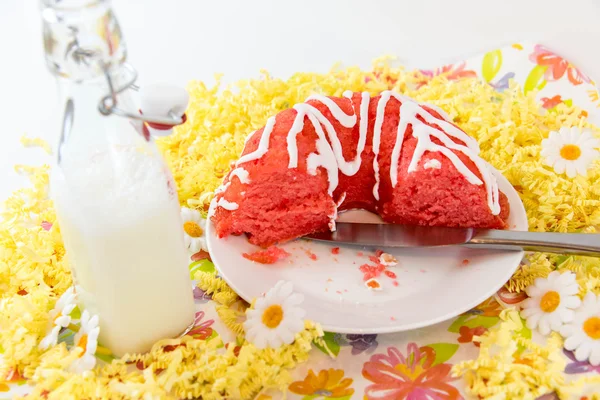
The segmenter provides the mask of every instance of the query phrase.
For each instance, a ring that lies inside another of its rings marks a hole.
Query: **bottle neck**
[[[111,69],[116,68],[126,60],[126,49],[118,22],[113,11],[109,0],[41,0],[41,9],[45,58],[47,66],[52,73],[62,78],[77,81],[92,79],[102,76],[104,67]]]

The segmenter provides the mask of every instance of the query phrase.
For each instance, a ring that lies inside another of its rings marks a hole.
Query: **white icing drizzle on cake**
[[[241,183],[246,184],[250,183],[249,174],[244,168],[236,168],[231,172],[229,178],[229,182],[235,176],[237,176]]]
[[[236,163],[236,167],[243,163],[259,159],[267,152],[269,148],[269,144],[270,136],[273,130],[276,121],[275,117],[270,117],[267,121],[265,126],[257,148],[255,151],[245,155],[240,158]]]
[[[239,208],[239,206],[237,203],[228,201],[223,198],[222,198],[218,200],[217,205],[219,207],[221,207],[227,210],[231,211],[235,210]]]
[[[408,173],[414,172],[425,152],[439,152],[451,161],[454,167],[473,185],[486,185],[488,205],[493,215],[500,214],[499,195],[497,183],[486,162],[479,157],[479,146],[474,139],[448,121],[449,117],[443,110],[431,105],[425,105],[440,115],[440,119],[411,99],[391,91],[383,91],[378,102],[374,126],[372,147],[374,154],[373,164],[376,183],[373,188],[374,199],[379,200],[380,173],[379,168],[379,153],[381,141],[381,134],[387,104],[392,97],[401,103],[399,110],[399,124],[390,162],[390,180],[393,188],[398,184],[398,169],[401,152],[408,126],[412,126],[412,136],[417,139],[417,144],[408,168]],[[286,140],[289,159],[288,168],[298,168],[298,158],[297,135],[303,131],[305,117],[312,124],[318,137],[316,141],[316,152],[309,154],[307,160],[307,173],[316,176],[318,167],[323,167],[328,175],[328,192],[331,196],[338,184],[338,171],[352,177],[360,168],[368,130],[368,112],[371,98],[368,92],[362,92],[358,113],[352,101],[353,114],[346,114],[334,100],[321,94],[308,97],[306,101],[317,101],[324,105],[335,119],[345,128],[353,128],[359,122],[359,135],[355,158],[349,162],[344,158],[341,143],[333,124],[314,105],[303,103],[297,104],[293,107],[297,113],[293,123],[287,134]],[[258,160],[268,152],[270,137],[275,125],[275,117],[270,117],[264,128],[256,150],[241,157],[236,163],[236,167],[246,162]],[[458,151],[470,158],[480,172],[481,179],[470,170],[452,150]],[[228,179],[237,176],[242,183],[248,183],[248,172],[240,168],[235,168]],[[230,210],[238,209],[238,205],[222,198],[214,205]],[[430,160],[425,163],[424,168],[441,168],[440,160]],[[229,182],[215,191],[215,195],[223,192],[229,187]],[[342,96],[351,100],[354,94],[347,90]],[[456,143],[452,138],[462,141],[464,145]],[[433,142],[431,138],[436,138],[442,145]]]
[[[231,171],[226,182],[219,186],[214,192],[214,196],[211,202],[209,207],[208,216],[212,216],[216,210],[219,206],[230,211],[238,209],[240,207],[237,203],[228,201],[222,198],[217,201],[216,198],[217,195],[226,191],[231,184],[232,179],[235,175],[239,179],[241,184],[246,184],[250,183],[249,174],[244,168],[238,167]]]
[[[293,107],[297,112],[292,126],[287,136],[287,147],[289,158],[288,168],[296,168],[298,164],[297,134],[303,131],[305,117],[309,117],[309,120],[319,135],[319,125],[323,125],[331,144],[329,146],[333,152],[335,159],[337,163],[336,174],[338,169],[347,176],[352,176],[359,171],[362,160],[362,153],[365,147],[368,127],[368,118],[363,118],[368,112],[370,97],[368,92],[361,93],[359,136],[355,158],[351,161],[346,161],[343,155],[343,149],[337,133],[330,120],[323,115],[316,107],[308,104],[298,104]],[[325,105],[331,113],[334,118],[343,126],[347,128],[353,128],[357,122],[357,114],[355,109],[353,115],[348,115],[331,99],[325,96],[319,95],[314,95],[309,97],[306,101],[318,101]],[[343,96],[347,97],[350,92],[346,91]],[[310,117],[316,117],[317,123]],[[325,154],[318,149],[320,154]],[[352,106],[354,110],[354,102]]]
[[[441,169],[442,164],[441,163],[439,160],[435,159],[431,159],[424,163],[423,168],[426,169]]]

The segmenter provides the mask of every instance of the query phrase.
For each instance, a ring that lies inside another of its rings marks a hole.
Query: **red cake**
[[[242,155],[216,191],[209,213],[219,237],[246,234],[250,242],[263,247],[297,238],[312,233],[335,228],[335,220],[339,212],[351,209],[364,209],[378,214],[389,223],[438,226],[505,229],[509,208],[506,196],[498,190],[497,183],[488,166],[480,157],[477,142],[451,122],[442,111],[432,106],[421,105],[409,98],[387,90],[372,99],[368,93],[345,92],[341,98],[316,95],[270,118],[265,126],[249,135]]]

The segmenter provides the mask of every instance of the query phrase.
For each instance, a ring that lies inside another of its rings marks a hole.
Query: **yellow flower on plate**
[[[594,366],[600,365],[600,297],[596,295],[592,292],[588,292],[584,298],[583,303],[575,312],[572,322],[564,325],[560,330],[560,334],[565,338],[564,347],[568,350],[574,351],[575,358],[579,361],[584,361],[588,359],[590,364]]]
[[[40,349],[45,350],[57,344],[59,334],[61,329],[66,327],[70,324],[71,320],[70,314],[76,306],[75,302],[76,296],[74,288],[72,287],[66,290],[56,303],[54,309],[50,311],[49,316],[50,317],[51,329],[49,333],[40,341],[39,346]]]
[[[265,296],[257,299],[254,308],[246,311],[247,319],[244,324],[244,328],[246,333],[246,339],[260,349],[268,347],[277,348],[284,344],[289,344],[294,341],[296,333],[301,332],[304,328],[304,319],[305,311],[298,306],[304,301],[304,295],[293,292],[293,284],[290,282],[279,281],[274,287],[267,292]]]
[[[197,210],[182,207],[181,212],[184,234],[185,245],[192,253],[196,253],[201,250],[208,250],[206,245],[205,236],[206,221]]]
[[[573,309],[578,308],[582,301],[576,296],[579,291],[579,286],[576,281],[576,275],[571,272],[566,272],[562,274],[556,271],[549,274],[547,278],[537,278],[531,286],[527,287],[526,291],[529,298],[524,301],[521,316],[527,320],[527,327],[531,329],[537,328],[540,333],[544,335],[549,334],[551,330],[558,331],[564,324],[573,320],[574,313]]]
[[[542,149],[540,154],[545,158],[545,164],[554,168],[554,171],[559,174],[566,173],[569,178],[575,178],[577,174],[585,176],[588,168],[591,163],[600,156],[596,148],[600,147],[600,140],[594,138],[588,130],[583,131],[579,128],[574,127],[570,128],[561,128],[558,132],[552,131],[547,139],[542,140]]]
[[[100,328],[99,327],[99,319],[97,315],[90,317],[89,311],[85,310],[82,314],[80,322],[80,329],[74,338],[74,346],[81,348],[82,351],[78,359],[71,364],[71,368],[73,372],[81,373],[93,369],[96,363],[95,353],[97,348],[97,342]]]

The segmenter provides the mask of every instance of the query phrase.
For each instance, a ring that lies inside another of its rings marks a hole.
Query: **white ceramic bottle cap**
[[[144,86],[140,90],[140,104],[142,115],[161,117],[182,117],[184,114],[189,102],[189,95],[186,90],[175,85],[162,83]],[[172,133],[172,127],[158,127],[150,124],[149,129],[151,136],[166,136]]]

